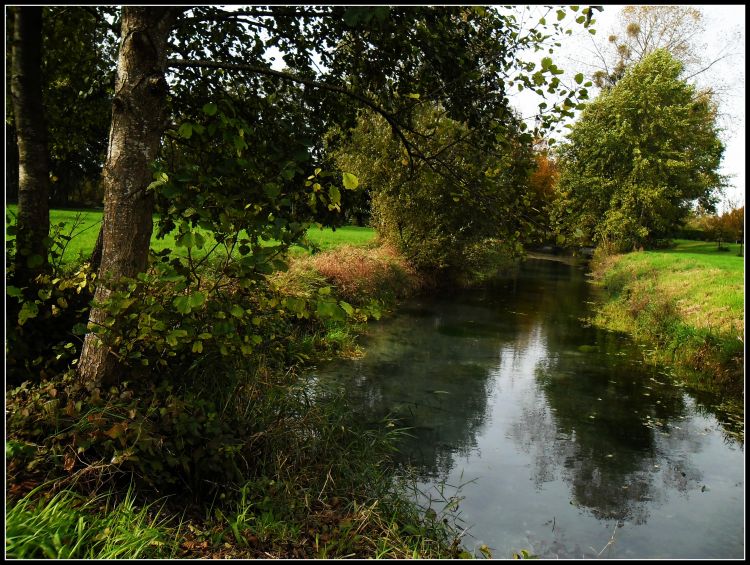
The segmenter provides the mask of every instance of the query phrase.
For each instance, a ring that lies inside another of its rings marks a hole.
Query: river
[[[594,328],[586,323],[598,291],[581,267],[557,261],[532,259],[486,288],[409,301],[390,319],[370,324],[361,342],[366,354],[360,359],[332,361],[313,370],[315,378],[344,389],[353,408],[372,426],[388,414],[409,433],[400,443],[399,462],[414,467],[419,487],[438,513],[449,501],[458,500],[457,525],[467,529],[462,545],[481,558],[480,546],[487,546],[493,558],[508,558],[523,549],[542,558],[744,558],[744,425],[739,414],[729,415],[716,408],[721,399],[692,392],[674,382],[667,369],[644,365],[642,353],[626,336]]]

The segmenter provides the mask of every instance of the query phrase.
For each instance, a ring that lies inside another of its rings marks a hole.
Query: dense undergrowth
[[[394,471],[390,459],[401,431],[386,421],[378,430],[364,429],[339,392],[306,380],[303,367],[325,357],[355,354],[357,326],[390,310],[397,300],[420,287],[419,277],[390,249],[344,247],[324,253],[290,258],[290,266],[244,288],[228,285],[219,292],[192,291],[182,303],[169,277],[147,275],[126,283],[127,291],[113,303],[114,330],[102,335],[126,366],[118,380],[93,389],[77,379],[74,366],[94,279],[85,268],[39,280],[39,292],[11,288],[12,314],[18,322],[12,327],[6,352],[13,376],[6,391],[7,555],[15,558],[317,557],[457,557],[463,552],[444,514],[418,507],[407,493],[408,483]],[[201,276],[204,285],[212,282],[209,262]],[[224,323],[228,330],[217,337],[210,332]]]

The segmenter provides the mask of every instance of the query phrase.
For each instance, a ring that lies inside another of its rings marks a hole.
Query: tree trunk
[[[151,164],[156,157],[166,121],[166,97],[168,90],[165,73],[169,34],[180,8],[122,7],[122,35],[119,53],[108,153],[102,176],[105,195],[101,259],[93,308],[89,320],[90,325],[101,326],[107,317],[106,311],[98,306],[110,296],[113,286],[123,277],[133,277],[146,269],[152,228],[153,196],[145,190],[152,180]],[[78,367],[81,379],[89,388],[110,383],[116,379],[121,368],[117,359],[92,332],[85,339]]]
[[[43,113],[41,70],[42,54],[42,7],[18,7],[13,9],[14,16],[11,73],[11,92],[18,148],[18,213],[16,243],[15,276],[17,285],[26,286],[39,274],[47,270],[48,264],[49,208],[49,176],[46,126]]]
[[[16,131],[14,126],[6,123],[6,203],[18,203],[18,195],[19,173],[18,166],[18,151]]]
[[[102,253],[103,249],[103,240],[104,226],[102,225],[99,232],[95,245],[89,260],[90,266],[92,270],[98,272],[101,264]]]

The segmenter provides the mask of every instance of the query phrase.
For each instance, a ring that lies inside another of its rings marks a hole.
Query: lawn
[[[58,224],[63,222],[66,224],[60,233],[73,236],[67,246],[63,257],[65,263],[72,263],[83,257],[88,257],[93,249],[100,229],[102,218],[102,212],[94,210],[50,210],[50,223],[53,229]],[[335,229],[311,227],[307,235],[309,240],[322,250],[327,250],[343,244],[358,246],[367,246],[375,240],[375,231],[368,227],[346,226]],[[175,248],[174,236],[170,234],[160,241],[153,236],[151,244],[153,250],[160,250],[166,248]],[[14,217],[17,211],[16,205],[6,205],[6,211]],[[295,254],[304,253],[303,248],[292,248]],[[267,244],[272,245],[274,241]]]

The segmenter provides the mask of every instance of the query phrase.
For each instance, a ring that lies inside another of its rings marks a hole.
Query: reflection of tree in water
[[[416,464],[425,477],[436,476],[452,468],[457,457],[467,457],[476,446],[476,433],[485,423],[488,397],[492,388],[491,376],[498,368],[497,350],[501,344],[515,338],[519,331],[505,319],[498,319],[476,295],[466,295],[467,301],[444,300],[432,309],[411,306],[412,316],[402,316],[370,328],[370,336],[365,345],[366,355],[365,359],[337,363],[326,368],[326,373],[335,373],[335,380],[343,386],[353,406],[367,422],[375,424],[387,416],[394,417],[398,426],[410,428],[399,445],[399,461]]]
[[[644,366],[636,355],[626,355],[627,341],[616,334],[585,327],[580,323],[581,304],[588,299],[589,292],[585,285],[568,280],[564,288],[537,293],[533,321],[538,323],[546,343],[547,357],[536,369],[537,394],[522,411],[520,420],[514,425],[511,433],[518,444],[534,458],[535,466],[533,478],[539,486],[560,476],[570,484],[573,504],[586,508],[597,518],[645,523],[648,517],[648,508],[662,496],[661,485],[683,493],[700,486],[700,474],[689,465],[687,456],[673,456],[667,454],[698,450],[700,445],[689,445],[686,417],[687,411],[682,390],[657,378],[656,371]]]
[[[467,457],[476,449],[478,432],[486,425],[489,393],[502,394],[513,372],[506,369],[520,361],[535,339],[545,351],[535,373],[536,396],[524,406],[519,420],[510,432],[512,437],[534,460],[533,478],[538,486],[559,478],[570,484],[573,503],[601,519],[645,523],[649,507],[660,498],[662,487],[683,494],[701,487],[701,474],[690,465],[690,455],[702,449],[695,430],[688,429],[692,407],[686,406],[684,393],[627,351],[632,347],[626,337],[584,326],[580,318],[588,313],[582,306],[591,299],[591,288],[580,270],[548,262],[539,262],[481,292],[466,293],[449,299],[413,304],[404,315],[370,327],[365,359],[335,363],[325,371],[345,389],[353,407],[365,421],[376,425],[389,414],[411,433],[400,445],[402,461],[415,463],[428,478],[447,474],[461,457]]]

